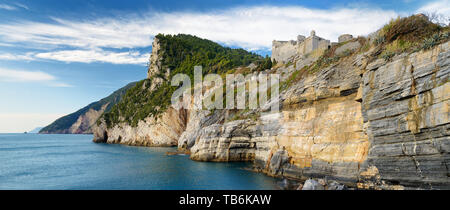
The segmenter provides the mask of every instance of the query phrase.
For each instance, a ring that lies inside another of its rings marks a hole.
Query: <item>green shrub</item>
[[[435,46],[439,43],[440,38],[438,34],[434,34],[434,35],[430,37],[425,39],[422,45],[422,49],[425,49],[426,50],[431,48]]]
[[[385,37],[383,36],[377,36],[375,40],[375,44],[378,45],[380,45],[384,43],[385,41]]]
[[[385,51],[381,54],[381,58],[382,58],[386,61],[390,60],[391,58],[395,56],[396,53],[391,51]]]

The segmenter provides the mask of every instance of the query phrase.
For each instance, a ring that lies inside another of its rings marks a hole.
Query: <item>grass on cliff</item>
[[[427,50],[442,43],[449,41],[449,33],[450,31],[448,26],[444,27],[429,20],[429,18],[422,14],[406,17],[393,19],[380,30],[375,40],[375,45],[377,49],[372,56],[374,58],[384,58],[385,60],[389,60],[397,54],[413,52],[423,50]]]
[[[362,49],[351,50],[347,50],[341,53],[337,54],[336,51],[338,48],[350,42],[358,41],[362,47],[366,47],[367,40],[363,37],[359,37],[354,39],[331,46],[329,49],[325,50],[319,58],[315,62],[310,65],[304,67],[294,72],[284,81],[280,84],[281,91],[285,90],[293,84],[297,82],[306,75],[315,73],[322,69],[323,69],[337,63],[342,59],[350,56],[356,52],[358,52]]]
[[[138,82],[133,88],[129,89],[120,102],[113,107],[110,112],[104,114],[103,118],[108,126],[109,127],[114,124],[121,122],[126,122],[134,127],[136,127],[139,121],[144,119],[150,115],[154,115],[166,109],[164,108],[170,104],[170,99],[171,93],[168,98],[167,96],[169,93],[174,91],[176,87],[172,87],[167,83],[163,83],[162,86],[154,91],[149,91],[152,82],[149,78]]]
[[[160,43],[161,49],[159,54],[162,58],[162,67],[163,71],[157,76],[164,78],[166,69],[170,69],[170,77],[153,91],[149,91],[154,78],[142,80],[134,87],[129,90],[120,102],[113,107],[110,111],[102,116],[108,127],[121,122],[125,122],[135,127],[139,121],[144,119],[149,116],[157,116],[162,113],[170,106],[172,93],[179,87],[171,87],[170,82],[173,75],[180,73],[190,76],[193,85],[193,74],[194,66],[203,66],[203,75],[211,73],[222,75],[226,73],[232,73],[236,67],[247,66],[251,63],[255,63],[258,66],[252,71],[259,71],[267,68],[271,68],[272,64],[269,57],[264,58],[254,53],[248,52],[242,49],[234,49],[222,46],[209,40],[199,38],[195,36],[182,34],[176,35],[166,35],[158,34],[156,37]]]
[[[358,41],[362,47],[366,44],[366,39],[362,37],[358,37],[358,38],[344,42],[336,44],[337,45],[332,46],[323,53],[316,62],[311,65],[308,70],[311,73],[317,72],[321,69],[331,66],[333,64],[337,63],[343,58],[349,57],[351,55],[355,52],[357,52],[360,50],[347,50],[339,54],[336,53],[336,50],[340,47],[348,43],[354,41]]]

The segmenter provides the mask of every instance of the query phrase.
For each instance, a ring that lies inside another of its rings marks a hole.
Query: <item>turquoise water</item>
[[[166,155],[166,151],[175,151],[175,148],[149,148],[118,145],[96,144],[92,142],[92,135],[55,135],[33,134],[0,134],[0,189],[156,189],[160,190],[207,189],[223,190],[258,189],[279,189],[277,180],[264,175],[242,169],[249,166],[247,163],[221,163],[199,162],[191,161],[187,155]]]

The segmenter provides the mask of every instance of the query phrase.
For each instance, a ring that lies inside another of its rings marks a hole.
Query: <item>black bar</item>
[[[397,206],[403,209],[407,206],[414,206],[418,204],[426,204],[430,210],[432,206],[440,203],[446,205],[448,197],[448,191],[331,191],[236,191],[233,190],[229,191],[0,191],[0,201],[4,207],[10,202],[14,206],[29,205],[33,207],[42,206],[48,207],[51,206],[64,209],[69,207],[78,209],[107,208],[122,208],[127,210],[140,209],[214,209],[218,208],[235,209],[289,209],[336,208],[356,207],[362,209],[393,207]],[[196,203],[182,203],[182,199],[195,199]],[[261,196],[270,197],[270,200],[262,203]],[[213,198],[211,203],[205,203],[205,197]],[[431,199],[427,198],[430,195]]]

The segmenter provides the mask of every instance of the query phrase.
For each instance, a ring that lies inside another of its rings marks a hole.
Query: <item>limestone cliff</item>
[[[448,110],[450,87],[448,82],[450,57],[449,41],[429,51],[401,55],[388,62],[381,59],[368,63],[363,56],[352,56],[332,67],[327,68],[314,75],[307,75],[281,95],[283,105],[282,112],[278,114],[263,115],[255,121],[249,120],[234,121],[222,124],[215,124],[202,128],[191,151],[191,159],[205,161],[253,161],[258,169],[270,175],[304,179],[311,177],[334,179],[351,185],[357,183],[360,188],[393,189],[408,187],[433,188],[450,188],[448,173],[450,141]]]
[[[450,131],[449,110],[450,88],[449,78],[450,68],[450,41],[427,51],[414,53],[409,55],[404,54],[396,57],[390,62],[379,60],[369,63],[363,72],[362,89],[362,112],[370,142],[370,148],[364,168],[375,173],[370,175],[377,181],[381,180],[402,185],[412,185],[424,188],[450,188],[449,167]]]
[[[106,123],[101,123],[100,126],[95,126],[93,130],[94,132],[94,142],[114,143],[125,144],[135,146],[153,146],[157,147],[164,146],[177,146],[179,137],[185,129],[185,114],[183,110],[177,111],[170,107],[160,118],[153,117],[149,117],[142,121],[139,121],[138,125],[135,127],[125,123],[118,124],[111,128],[106,128]]]
[[[266,113],[264,109],[248,111],[224,110],[175,110],[171,108],[162,111],[159,117],[148,116],[132,125],[126,121],[126,109],[120,110],[121,115],[103,119],[94,130],[94,141],[149,146],[160,146],[177,145],[180,151],[190,153],[191,159],[198,161],[253,161],[255,170],[274,176],[305,180],[312,177],[339,181],[355,187],[371,189],[450,189],[449,167],[450,155],[449,106],[450,46],[448,28],[437,29],[421,16],[412,16],[416,24],[427,28],[425,32],[420,29],[408,29],[407,33],[392,30],[403,29],[392,25],[377,32],[378,36],[353,38],[349,36],[339,44],[334,45],[322,54],[311,54],[300,56],[288,64],[280,64],[264,71],[280,74],[282,80],[280,98],[281,111],[277,113]],[[437,30],[445,30],[436,36],[422,35]],[[164,59],[152,57],[153,61],[160,67],[159,62],[164,63]],[[390,24],[402,25],[403,19]],[[115,119],[118,123],[108,123],[108,119]],[[404,46],[405,39],[411,42]],[[131,116],[139,114],[133,112]]]
[[[177,146],[180,138],[185,130],[197,129],[201,127],[187,122],[192,116],[200,114],[183,109],[178,111],[170,107],[172,94],[175,89],[170,83],[170,78],[176,73],[182,73],[192,77],[192,72],[195,65],[205,66],[205,74],[209,71],[219,73],[224,73],[234,68],[264,61],[261,56],[239,49],[233,49],[222,46],[209,40],[203,39],[190,35],[181,34],[173,36],[159,34],[154,39],[148,74],[148,78],[139,82],[129,90],[122,100],[100,118],[94,129],[94,142],[118,143],[130,145],[157,146]]]
[[[352,57],[334,66],[325,69],[316,74],[308,74],[282,93],[282,109],[281,113],[263,115],[255,120],[244,120],[212,125],[203,129],[196,143],[191,149],[191,158],[195,160],[224,161],[246,160],[255,162],[257,168],[271,175],[298,178],[302,178],[318,176],[331,176],[342,181],[357,182],[359,166],[367,157],[369,142],[368,137],[363,128],[363,118],[361,104],[358,100],[358,91],[361,79],[359,69],[353,66]],[[287,71],[291,67],[280,67],[276,71]],[[297,67],[302,68],[302,64]]]

